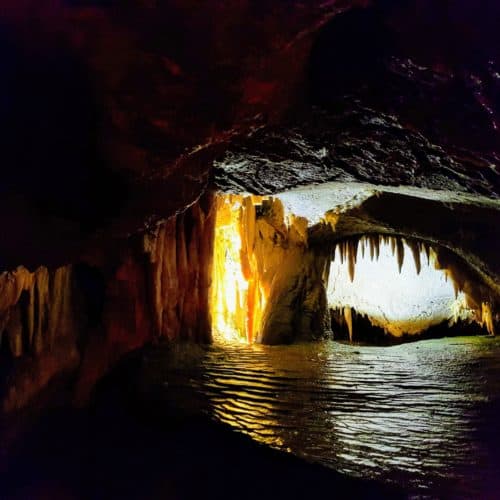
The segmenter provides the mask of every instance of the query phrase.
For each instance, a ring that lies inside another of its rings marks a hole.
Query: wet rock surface
[[[232,145],[222,159],[215,161],[215,181],[218,188],[226,192],[246,192],[258,194],[274,194],[294,187],[335,181],[344,182],[358,181],[391,186],[406,185],[441,190],[452,190],[490,196],[496,199],[500,193],[500,178],[495,157],[482,156],[471,152],[459,156],[434,143],[421,133],[411,128],[403,126],[396,116],[372,109],[351,98],[345,98],[337,108],[327,110],[316,107],[287,127],[266,127],[259,129],[240,142]]]
[[[498,65],[500,50],[493,19],[498,19],[498,5],[487,1],[479,10],[466,2],[437,6],[429,2],[401,1],[374,2],[368,9],[354,9],[334,19],[317,34],[308,63],[306,89],[307,103],[298,114],[293,112],[288,114],[289,121],[276,126],[262,127],[245,138],[237,140],[216,163],[216,182],[224,190],[273,193],[295,186],[336,180],[340,181],[353,180],[392,185],[407,185],[464,191],[499,197],[499,152],[500,74]]]

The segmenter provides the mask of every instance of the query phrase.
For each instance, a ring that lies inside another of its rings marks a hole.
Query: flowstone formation
[[[348,222],[353,212],[364,204],[358,199],[329,211],[315,223],[310,223],[307,218],[285,211],[283,201],[278,197],[231,195],[218,195],[216,205],[215,242],[211,300],[214,338],[233,339],[272,344],[320,338],[331,334],[330,309],[339,312],[353,341],[353,312],[367,316],[372,326],[382,329],[388,337],[416,336],[445,321],[451,329],[456,322],[477,323],[488,334],[495,334],[495,312],[498,306],[498,291],[488,286],[483,274],[448,249],[436,243],[398,234],[387,224],[376,223],[373,219],[357,219],[358,229],[362,226],[383,229],[385,233],[353,234],[344,231],[343,216],[348,219],[344,226],[355,230],[356,224]],[[317,198],[315,207],[305,207],[303,193],[295,199],[292,192],[282,194],[286,205],[306,213],[320,209],[322,204]],[[410,286],[409,262],[414,276],[421,278],[415,281],[413,292],[406,289]],[[383,266],[386,261],[391,261],[393,268],[389,274]],[[366,288],[372,288],[372,297],[363,297]],[[381,295],[385,287],[390,290],[385,302]],[[404,312],[391,315],[391,310],[400,308]],[[371,268],[367,267],[365,260],[371,262]],[[401,293],[398,297],[398,279]]]
[[[272,197],[218,196],[211,304],[213,319],[213,335],[269,344],[289,342],[299,339],[312,339],[324,336],[329,329],[326,302],[326,285],[328,273],[328,258],[308,249],[307,219],[292,216],[286,219],[281,201]]]

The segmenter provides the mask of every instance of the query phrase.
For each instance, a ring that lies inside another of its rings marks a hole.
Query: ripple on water
[[[202,411],[259,441],[349,474],[402,484],[411,490],[465,496],[489,495],[500,487],[498,450],[500,434],[497,428],[500,406],[500,338],[469,337],[426,341],[390,347],[350,346],[329,341],[288,346],[215,345],[192,356],[177,352],[166,361],[160,353],[150,364],[175,367],[165,372],[168,394],[183,394],[198,400]]]

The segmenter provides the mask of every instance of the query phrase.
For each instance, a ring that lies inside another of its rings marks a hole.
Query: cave
[[[500,237],[500,45],[496,27],[500,12],[497,1],[362,0],[300,1],[83,0],[6,0],[0,11],[2,171],[0,217],[3,235],[0,253],[0,498],[319,498],[333,491],[364,498],[494,498],[498,490],[500,377]]]

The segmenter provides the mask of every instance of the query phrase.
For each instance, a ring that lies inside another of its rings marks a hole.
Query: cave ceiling
[[[223,190],[256,192],[273,194],[295,186],[335,181],[368,182],[374,184],[394,186],[402,185],[472,193],[497,198],[500,191],[498,164],[499,156],[500,69],[498,65],[499,39],[489,36],[488,20],[470,18],[469,34],[454,25],[453,13],[459,18],[478,11],[466,6],[467,2],[457,2],[443,10],[438,6],[430,7],[427,2],[400,2],[400,10],[391,2],[375,2],[372,7],[351,10],[334,18],[316,37],[307,66],[306,105],[291,111],[281,124],[263,126],[235,142],[216,164],[217,185]],[[415,35],[419,28],[426,37]],[[483,25],[486,31],[475,34]]]
[[[189,206],[211,185],[224,192],[275,194],[302,186],[339,182],[373,186],[375,190],[400,186],[463,194],[457,206],[479,207],[489,218],[485,231],[497,226],[500,91],[499,46],[496,30],[499,8],[496,1],[474,2],[388,1],[236,1],[70,0],[62,1],[6,0],[0,12],[0,28],[3,74],[1,89],[3,163],[0,220],[6,238],[0,252],[1,267],[62,263],[92,253],[94,248],[136,232]],[[411,229],[417,235],[426,236],[422,228]]]

